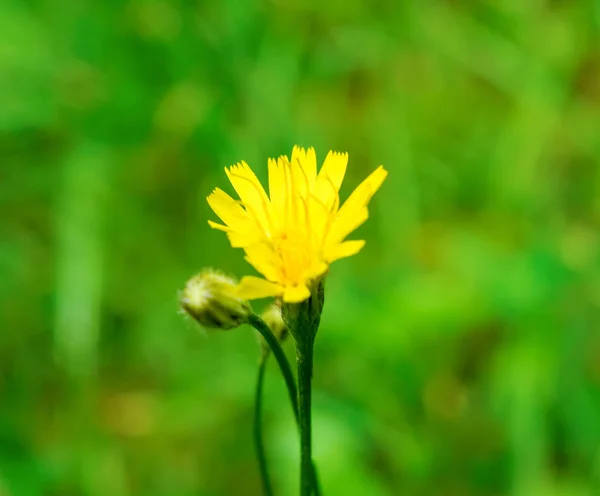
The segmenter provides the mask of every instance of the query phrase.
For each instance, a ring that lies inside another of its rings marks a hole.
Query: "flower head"
[[[191,278],[186,284],[180,296],[180,304],[182,309],[202,325],[207,328],[229,330],[239,326],[247,320],[251,310],[249,303],[237,294],[235,281],[217,272],[210,270],[206,270]]]
[[[381,165],[357,187],[344,204],[340,206],[339,191],[346,171],[348,154],[330,151],[318,173],[315,150],[294,147],[290,161],[286,155],[268,161],[269,197],[249,166],[243,161],[224,170],[241,200],[237,201],[217,187],[206,200],[224,224],[209,221],[211,227],[225,231],[233,247],[244,248],[246,259],[265,279],[249,276],[242,278],[237,293],[248,299],[278,296],[291,303],[303,301],[310,296],[310,282],[324,275],[333,261],[356,254],[366,243],[362,240],[345,241],[346,237],[368,219],[368,203],[388,174]]]

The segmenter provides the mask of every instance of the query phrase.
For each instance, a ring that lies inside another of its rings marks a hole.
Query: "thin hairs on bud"
[[[193,318],[205,328],[227,330],[232,329],[246,322],[251,311],[249,303],[238,295],[236,290],[237,284],[235,280],[209,268],[188,280],[184,289],[180,292],[179,299],[181,310]]]

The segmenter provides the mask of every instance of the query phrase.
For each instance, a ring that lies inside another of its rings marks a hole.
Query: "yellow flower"
[[[224,225],[209,221],[210,226],[226,232],[232,246],[244,248],[246,259],[265,279],[249,276],[243,278],[238,288],[240,296],[246,299],[281,296],[285,302],[301,302],[310,296],[310,282],[324,274],[333,261],[356,254],[366,243],[362,240],[344,241],[346,237],[368,218],[367,204],[387,176],[387,172],[381,165],[357,187],[344,204],[340,206],[339,190],[346,171],[348,153],[329,152],[318,174],[315,151],[312,147],[307,150],[295,146],[290,160],[285,156],[268,160],[269,197],[253,172],[244,161],[224,170],[241,200],[237,201],[217,187],[206,200]]]

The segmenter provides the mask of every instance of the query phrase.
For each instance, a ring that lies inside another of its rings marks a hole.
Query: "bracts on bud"
[[[180,295],[180,304],[182,309],[204,327],[210,329],[231,330],[248,321],[251,310],[248,301],[238,297],[236,291],[236,281],[213,270],[208,269],[188,280]]]

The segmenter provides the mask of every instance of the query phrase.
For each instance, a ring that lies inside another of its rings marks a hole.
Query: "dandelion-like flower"
[[[232,247],[244,248],[246,259],[265,279],[248,275],[239,282],[238,293],[245,300],[279,295],[284,302],[297,303],[309,298],[311,293],[311,282],[323,276],[332,262],[356,254],[366,243],[362,240],[344,240],[348,235],[368,219],[367,205],[386,177],[388,173],[381,165],[359,185],[340,207],[339,190],[347,168],[348,154],[329,151],[318,174],[315,151],[312,147],[307,150],[295,146],[290,161],[286,155],[268,161],[269,197],[249,166],[243,161],[224,170],[241,200],[237,201],[217,187],[206,200],[224,225],[209,221],[210,226],[226,232]]]

